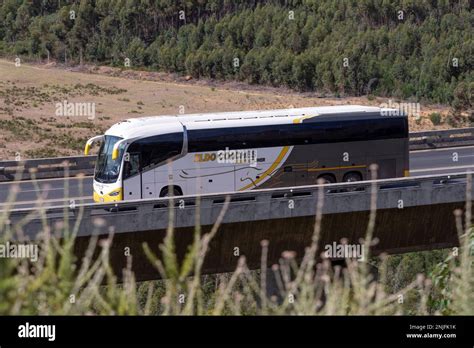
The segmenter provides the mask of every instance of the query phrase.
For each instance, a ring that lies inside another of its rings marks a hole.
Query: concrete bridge
[[[197,213],[203,233],[209,232],[221,212],[226,196],[231,199],[217,234],[211,243],[203,268],[205,273],[220,273],[234,270],[239,256],[245,254],[249,268],[259,268],[261,256],[260,240],[269,240],[268,264],[276,263],[284,250],[294,250],[298,257],[302,256],[312,237],[317,203],[322,200],[322,230],[320,240],[320,251],[326,245],[346,239],[349,244],[359,244],[366,233],[371,206],[375,198],[377,207],[374,236],[379,241],[372,249],[372,254],[387,253],[399,253],[457,246],[458,242],[454,213],[454,209],[464,209],[468,190],[473,192],[474,186],[467,174],[454,174],[380,180],[371,182],[346,183],[323,186],[319,185],[228,193],[177,197],[171,205],[167,198],[160,199],[129,201],[113,204],[83,204],[45,208],[43,217],[52,232],[57,231],[59,226],[68,223],[72,226],[78,222],[77,253],[83,252],[91,235],[96,234],[106,237],[110,231],[114,231],[114,239],[111,251],[112,264],[118,275],[126,264],[125,247],[129,249],[133,257],[133,268],[138,279],[157,279],[158,275],[145,256],[142,245],[146,242],[157,253],[169,226],[170,206],[174,209],[172,222],[178,257],[182,257],[192,242]],[[23,228],[29,238],[35,239],[44,228],[41,212],[41,208],[14,209],[10,214],[10,224],[14,229],[24,218],[26,222]]]

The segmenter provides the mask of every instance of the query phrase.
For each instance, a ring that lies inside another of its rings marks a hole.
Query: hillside
[[[387,98],[347,97],[332,97],[320,98],[311,93],[294,92],[282,88],[251,86],[245,84],[217,82],[207,80],[189,81],[166,74],[159,74],[143,71],[93,66],[85,66],[81,69],[66,69],[60,66],[23,63],[16,68],[13,61],[0,60],[0,149],[0,159],[13,159],[18,154],[23,158],[44,157],[81,154],[85,143],[88,138],[101,133],[113,124],[124,119],[142,116],[204,112],[252,110],[312,106],[357,104],[378,106],[388,102]],[[421,119],[410,117],[410,129],[414,131],[418,130],[450,127],[449,107],[441,105],[422,105],[421,110]],[[56,104],[66,101],[73,103],[95,103],[95,117],[56,115]],[[435,127],[428,116],[434,113],[441,115],[441,123]]]
[[[55,60],[68,63],[91,63],[153,70],[221,80],[235,80],[258,84],[287,87],[302,91],[314,91],[323,96],[358,96],[370,94],[385,97],[408,99],[415,101],[449,104],[457,111],[472,110],[474,81],[474,45],[473,30],[474,14],[470,0],[453,1],[435,0],[412,1],[342,0],[309,1],[305,0],[279,1],[223,1],[171,2],[102,0],[88,1],[30,1],[0,0],[0,52],[4,54]]]

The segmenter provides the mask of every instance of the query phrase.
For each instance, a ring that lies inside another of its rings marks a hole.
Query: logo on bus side
[[[199,154],[195,154],[194,158],[194,162],[204,162],[215,161],[217,156],[216,157],[216,153],[201,153]]]
[[[218,163],[239,164],[248,164],[251,166],[256,166],[257,162],[257,150],[253,149],[249,149],[231,150],[228,147],[224,150],[220,150],[216,153],[200,153],[194,155],[194,162],[202,162],[217,161]]]

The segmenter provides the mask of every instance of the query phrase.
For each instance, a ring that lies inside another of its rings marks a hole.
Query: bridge
[[[7,210],[6,197],[13,186],[19,187],[18,198],[9,212],[9,223],[13,230],[23,223],[23,233],[34,240],[43,229],[45,222],[54,233],[65,222],[78,225],[77,253],[84,252],[89,238],[94,234],[105,236],[114,231],[114,240],[111,251],[112,264],[118,274],[126,266],[125,248],[129,248],[133,258],[133,267],[138,280],[155,279],[158,275],[143,253],[143,243],[147,242],[156,253],[170,223],[174,226],[177,257],[182,257],[192,242],[196,219],[200,221],[203,233],[209,232],[221,213],[227,196],[230,200],[218,232],[212,241],[203,269],[204,273],[219,273],[234,270],[239,255],[245,255],[249,268],[259,268],[261,255],[260,240],[269,240],[268,264],[276,263],[284,250],[293,250],[300,258],[311,241],[318,201],[322,207],[321,247],[345,239],[350,244],[359,244],[366,233],[371,208],[377,208],[374,235],[378,243],[372,247],[372,254],[396,253],[452,247],[458,245],[458,241],[454,209],[465,209],[466,200],[472,201],[473,183],[467,171],[474,170],[474,139],[456,138],[456,142],[448,141],[441,146],[433,146],[413,134],[411,158],[412,177],[360,182],[272,189],[177,197],[170,203],[167,198],[103,204],[90,204],[91,178],[87,176],[82,178],[74,177],[42,179],[36,184],[30,180],[14,181],[7,178],[0,186],[2,207]],[[35,201],[38,193],[48,195],[42,200],[40,210]],[[470,141],[470,145],[457,143]],[[69,197],[74,199],[71,206]]]

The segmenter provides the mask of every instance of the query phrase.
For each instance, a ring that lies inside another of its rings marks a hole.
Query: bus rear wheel
[[[346,173],[343,178],[343,181],[346,182],[352,182],[361,181],[362,179],[362,177],[360,173],[354,172],[349,172],[351,173]]]
[[[362,181],[362,176],[360,173],[356,172],[348,172],[350,173],[346,173],[343,178],[343,182],[353,182]],[[348,189],[344,189],[343,192],[352,192],[357,191],[362,189],[358,188],[346,188]]]

